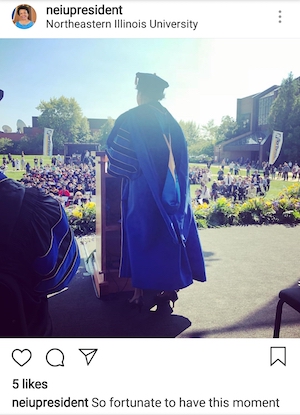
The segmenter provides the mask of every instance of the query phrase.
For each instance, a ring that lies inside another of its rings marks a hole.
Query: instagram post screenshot
[[[114,0],[98,1],[47,0],[26,2],[1,0],[0,55],[0,415],[295,415],[299,415],[300,275],[300,36],[299,27],[300,5],[297,1]]]

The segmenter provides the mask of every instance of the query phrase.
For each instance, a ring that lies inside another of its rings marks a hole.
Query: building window
[[[270,96],[268,96],[260,98],[259,101],[258,121],[258,125],[266,125],[268,124],[268,120],[271,107],[272,104],[274,99],[274,95],[273,94]]]
[[[247,132],[250,131],[251,115],[251,113],[243,113],[245,114],[241,114],[238,119],[239,129],[239,133],[242,134]]]

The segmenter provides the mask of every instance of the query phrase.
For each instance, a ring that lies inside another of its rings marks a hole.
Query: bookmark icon
[[[270,350],[270,364],[271,366],[278,362],[285,366],[286,366],[286,347],[271,347]]]

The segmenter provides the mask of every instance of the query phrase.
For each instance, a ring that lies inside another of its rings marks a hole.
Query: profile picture
[[[27,29],[32,27],[36,21],[36,12],[33,7],[30,6],[26,4],[21,4],[14,9],[12,17],[12,20],[16,27],[20,28],[21,29]]]

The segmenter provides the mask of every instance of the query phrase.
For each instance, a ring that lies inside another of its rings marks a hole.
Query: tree
[[[115,120],[114,120],[110,117],[108,117],[108,118],[104,124],[100,127],[100,130],[93,134],[92,138],[93,142],[97,142],[100,143],[101,147],[101,149],[104,149],[106,146],[106,142],[109,135],[114,125]]]
[[[24,135],[18,143],[17,146],[17,150],[20,154],[22,150],[26,154],[33,154],[37,155],[39,154],[43,154],[43,134],[39,134],[31,138],[25,135]]]
[[[213,157],[214,151],[214,145],[212,141],[210,140],[206,140],[200,139],[197,143],[193,144],[189,147],[189,157],[192,159],[202,159],[204,155],[209,157]]]
[[[75,142],[82,143],[90,141],[92,137],[90,133],[90,129],[88,121],[86,117],[83,117],[80,121],[78,128],[78,131],[76,139],[75,137]]]
[[[299,160],[300,156],[300,82],[299,78],[294,79],[292,73],[289,73],[288,78],[283,80],[277,97],[273,103],[270,111],[269,120],[269,129],[283,132],[283,145],[281,153],[279,157],[279,162],[288,161],[292,161]]]
[[[206,155],[213,158],[214,152],[214,146],[223,141],[231,138],[237,135],[238,125],[234,119],[228,115],[222,117],[221,123],[219,126],[214,124],[214,120],[209,120],[206,125],[197,126],[195,122],[191,121],[186,122],[180,121],[179,123],[186,137],[189,149],[189,156],[196,157],[200,155]]]
[[[212,157],[213,153],[213,144],[215,127],[213,120],[209,121],[207,125],[199,127],[195,122],[191,121],[186,122],[181,120],[179,123],[182,129],[187,141],[189,153],[190,158],[197,158],[204,155]]]
[[[200,135],[201,139],[206,140],[208,140],[212,142],[215,142],[218,128],[219,127],[214,124],[214,120],[209,120],[207,124],[200,127]]]
[[[13,146],[13,141],[11,139],[4,137],[2,138],[0,138],[0,153],[3,154],[9,152]]]
[[[216,136],[216,144],[218,144],[222,142],[223,141],[227,140],[236,136],[239,134],[238,129],[239,127],[236,121],[231,117],[227,115],[228,116],[223,116],[221,120],[221,124],[217,127]]]
[[[37,108],[41,113],[38,119],[39,126],[42,128],[50,128],[54,129],[53,138],[53,148],[54,152],[62,152],[64,143],[70,142],[72,143],[89,141],[90,136],[89,126],[87,118],[83,116],[81,108],[74,98],[67,98],[63,96],[59,98],[51,98],[49,102],[41,101]]]
[[[188,146],[189,146],[196,143],[200,138],[200,129],[198,125],[196,125],[196,123],[192,121],[187,121],[187,122],[180,120],[179,123],[180,127],[181,127],[187,141]]]

